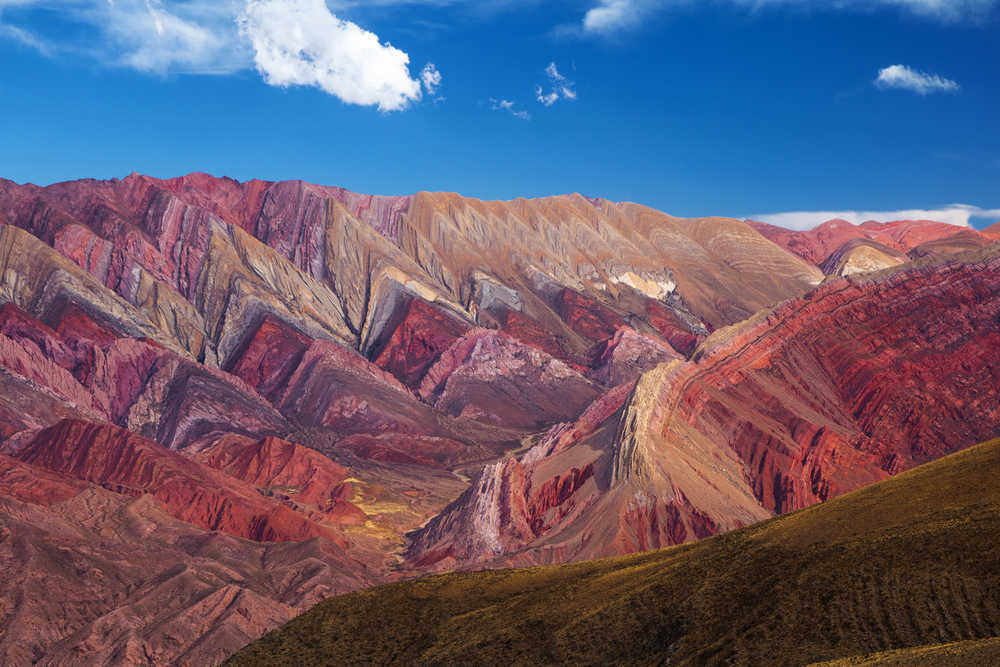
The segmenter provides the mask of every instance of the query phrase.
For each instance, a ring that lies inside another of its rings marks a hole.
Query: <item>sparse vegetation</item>
[[[580,664],[805,664],[824,660],[891,661],[924,655],[974,663],[1000,651],[993,638],[1000,635],[1000,439],[936,461],[890,480],[798,512],[697,543],[628,557],[532,569],[444,575],[390,585],[330,599],[238,653],[231,665],[406,664],[531,664],[561,662]],[[900,649],[912,651],[865,658],[869,654]],[[932,646],[965,641],[957,647]]]

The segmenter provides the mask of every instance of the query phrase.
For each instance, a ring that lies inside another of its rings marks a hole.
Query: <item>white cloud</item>
[[[495,111],[504,111],[508,112],[515,117],[524,120],[530,120],[531,116],[527,111],[516,109],[516,103],[511,100],[490,98],[491,109]]]
[[[551,106],[560,98],[559,92],[554,90],[548,93],[544,93],[542,88],[540,85],[536,87],[536,100],[547,107]]]
[[[124,66],[148,73],[166,74],[171,72],[210,74],[232,73],[246,67],[250,52],[240,42],[234,21],[239,6],[236,0],[189,0],[167,4],[158,0],[0,0],[4,23],[0,25],[0,34],[37,50],[45,56],[67,55],[92,58],[113,66]],[[45,10],[44,21],[36,21],[32,30],[18,21],[31,16],[35,10]],[[67,39],[65,34],[73,34],[75,38]]]
[[[926,18],[947,22],[974,21],[984,18],[996,4],[997,0],[717,0],[752,11],[779,6],[804,9],[868,11],[879,8],[894,8]],[[638,26],[649,13],[662,8],[698,4],[693,0],[598,0],[586,13],[578,26],[563,26],[557,30],[562,33],[605,36],[613,36]]]
[[[582,24],[583,32],[589,34],[607,34],[634,27],[638,25],[644,12],[660,3],[647,0],[600,0],[599,4],[586,12]]]
[[[544,70],[547,77],[552,88],[546,93],[542,85],[536,85],[535,92],[536,100],[544,106],[549,107],[556,103],[559,99],[576,100],[577,94],[574,88],[575,84],[560,73],[555,62],[551,62]]]
[[[351,22],[342,20],[330,12],[323,0],[251,0],[239,18],[240,32],[248,38],[253,48],[255,66],[268,84],[284,87],[296,85],[315,86],[347,103],[369,106],[375,105],[382,111],[393,111],[406,108],[410,103],[421,98],[421,82],[410,77],[408,54],[387,43],[383,44],[377,35]]]
[[[429,95],[435,95],[442,82],[443,78],[440,72],[434,63],[427,63],[421,72],[421,81],[425,89]]]
[[[378,107],[382,111],[400,110],[422,97],[422,87],[432,96],[442,84],[441,72],[430,62],[415,79],[410,73],[409,56],[358,25],[333,15],[323,0],[57,0],[0,0],[0,37],[14,40],[49,56],[90,57],[106,65],[124,67],[162,75],[182,73],[228,74],[255,67],[268,83],[278,86],[304,85],[317,87],[347,103]]]
[[[796,230],[808,230],[824,222],[835,219],[841,219],[857,225],[870,220],[885,222],[900,220],[929,220],[963,226],[968,226],[971,218],[1000,219],[1000,209],[983,209],[979,207],[963,204],[954,204],[936,209],[915,209],[891,211],[800,211],[750,216],[749,219]]]
[[[935,92],[956,92],[961,88],[955,81],[936,75],[915,70],[903,65],[898,64],[880,69],[875,82],[876,86],[882,88],[892,88],[908,90],[924,96]]]
[[[227,2],[215,3],[201,1],[172,3],[169,9],[159,0],[116,0],[107,2],[103,18],[102,31],[120,51],[119,63],[143,72],[166,73],[170,71],[178,72],[219,74],[237,71],[245,66],[247,51],[244,45],[240,44],[233,23],[233,5]]]

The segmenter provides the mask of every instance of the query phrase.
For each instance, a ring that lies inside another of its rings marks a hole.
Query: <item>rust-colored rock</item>
[[[758,222],[749,222],[755,229],[769,239],[813,264],[821,265],[836,251],[850,241],[856,239],[868,239],[903,254],[924,243],[942,240],[955,235],[971,233],[978,238],[982,238],[981,234],[970,229],[945,223],[923,220],[905,220],[882,223],[870,220],[858,226],[841,219],[833,219],[807,231],[796,231]]]
[[[252,337],[248,339],[243,349],[234,353],[234,363],[229,371],[246,382],[264,396],[273,398],[286,383],[312,342],[309,338],[268,314],[263,320]]]
[[[990,234],[960,233],[934,222],[824,226],[814,233],[779,233],[726,218],[680,219],[634,204],[567,196],[490,203],[443,192],[378,198],[301,182],[246,181],[195,174],[167,181],[141,176],[38,187],[0,181],[0,623],[0,663],[135,662],[210,664],[327,594],[430,569],[558,562],[697,539],[831,496],[938,455],[993,427],[996,397],[977,388],[995,386],[994,259],[969,259]],[[855,274],[847,282],[827,276],[815,265],[826,258],[837,265],[829,274]],[[68,594],[64,604],[42,594],[54,585]],[[417,529],[404,562],[405,535]]]
[[[171,515],[196,526],[258,541],[299,541],[321,536],[343,542],[343,538],[331,530],[308,520],[289,509],[260,495],[253,487],[199,465],[150,441],[114,426],[66,420],[38,434],[34,440],[15,455],[21,461],[78,479],[88,481],[115,492],[131,496],[150,495],[162,504]]]
[[[819,502],[1000,434],[1000,398],[992,389],[1000,380],[1000,251],[993,246],[977,255],[964,254],[951,261],[902,266],[893,271],[832,280],[812,293],[743,324],[719,330],[700,347],[691,362],[672,360],[643,375],[624,409],[599,428],[559,427],[519,459],[488,467],[478,485],[415,536],[409,557],[424,566],[455,567],[467,562],[526,565],[631,552],[695,539]],[[547,508],[547,519],[538,523],[535,505]],[[582,479],[590,465],[595,483]]]
[[[308,514],[314,511],[339,524],[363,524],[366,517],[363,512],[349,502],[352,492],[350,483],[343,483],[351,475],[347,469],[317,452],[279,438],[268,438],[255,442],[228,435],[195,456],[197,461],[239,480],[249,483],[265,494]]]
[[[87,487],[70,497],[0,497],[0,660],[5,664],[217,664],[251,640],[291,619],[326,597],[376,583],[362,565],[345,557],[343,550],[320,538],[301,543],[260,543],[202,530],[169,516],[150,495],[135,498],[71,480],[65,483]],[[45,494],[53,490],[46,470],[16,462]],[[10,471],[0,472],[0,479],[10,479]]]
[[[23,502],[47,507],[73,498],[85,490],[89,486],[85,482],[69,479],[59,474],[28,464],[0,453],[0,498],[8,498]]]
[[[447,315],[418,298],[410,298],[406,306],[398,310],[399,323],[394,327],[390,324],[384,330],[390,337],[383,343],[374,343],[381,350],[374,362],[380,367],[391,372],[402,382],[411,387],[417,387],[427,370],[453,342],[469,330],[470,326],[452,316]]]

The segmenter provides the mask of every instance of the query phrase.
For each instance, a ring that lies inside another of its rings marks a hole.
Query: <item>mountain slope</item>
[[[567,663],[690,664],[796,664],[951,641],[992,638],[1000,635],[1000,484],[1000,439],[952,455],[889,480],[802,511],[695,544],[627,557],[537,569],[455,574],[385,586],[328,600],[241,651],[227,665],[341,664],[362,661],[384,664],[445,663]]]
[[[621,410],[604,412],[601,422],[565,429],[558,448],[546,438],[519,458],[491,464],[463,496],[413,536],[408,557],[421,567],[522,566],[616,555],[691,541],[823,501],[1000,434],[1000,356],[1000,244],[976,253],[898,267],[892,271],[838,279],[741,324],[715,332],[688,361],[673,360],[645,373]]]
[[[927,220],[901,220],[886,222],[868,221],[857,226],[843,219],[832,219],[809,230],[791,230],[761,222],[747,221],[753,228],[770,240],[807,261],[817,265],[822,265],[845,244],[853,240],[870,240],[900,253],[906,254],[923,244],[946,240],[957,235],[966,235],[966,243],[978,240],[980,244],[993,239],[992,235],[963,227]]]
[[[976,389],[996,382],[994,266],[956,281],[957,271],[929,271],[923,284],[894,284],[890,274],[869,274],[853,294],[869,311],[829,298],[833,281],[821,289],[822,303],[799,318],[788,308],[826,279],[821,270],[739,220],[720,218],[680,219],[645,207],[572,195],[491,203],[442,192],[383,198],[299,182],[243,182],[193,173],[177,179],[82,180],[41,187],[0,181],[0,569],[11,579],[0,598],[0,655],[59,662],[67,656],[198,663],[219,659],[323,596],[444,567],[547,563],[632,552],[713,535],[878,479],[921,460],[907,455],[921,446],[927,459],[996,433],[993,395]],[[883,230],[887,247],[914,247],[924,269],[979,241],[946,225],[905,224]],[[882,372],[915,399],[887,392],[866,401],[879,435],[891,451],[874,456],[846,417],[839,392],[868,392]],[[659,431],[677,424],[660,420],[681,376],[695,378],[681,411],[704,455],[687,456]],[[748,331],[764,341],[754,368],[718,364],[710,352]],[[819,362],[859,353],[849,336],[864,339],[870,359],[860,370],[834,363],[830,381],[813,388]],[[47,580],[56,581],[74,601],[65,605],[38,595]],[[271,552],[283,554],[280,579],[252,565]],[[897,309],[868,330],[863,323],[884,301]],[[736,405],[744,421],[734,437],[724,410]],[[834,350],[818,359],[809,342],[817,340]],[[751,452],[759,430],[773,439]],[[957,436],[944,446],[937,435],[951,428]],[[841,311],[863,321],[840,324]],[[730,435],[743,449],[728,452]]]

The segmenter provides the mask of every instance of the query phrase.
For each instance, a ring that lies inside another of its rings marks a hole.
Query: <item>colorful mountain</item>
[[[826,226],[809,234],[721,218],[681,219],[640,206],[573,195],[491,203],[438,192],[383,198],[300,182],[237,181],[195,174],[175,179],[82,180],[43,187],[0,181],[0,567],[0,662],[205,664],[218,661],[326,597],[432,571],[571,561],[697,540],[843,494],[1000,433],[997,401],[1000,267],[988,233],[929,222]]]

